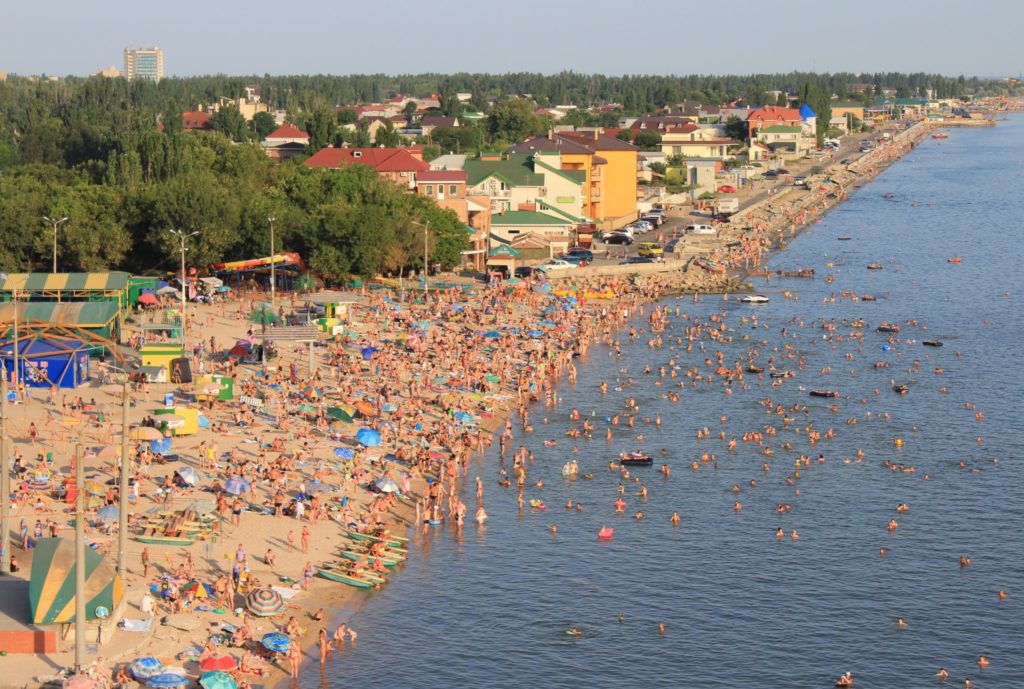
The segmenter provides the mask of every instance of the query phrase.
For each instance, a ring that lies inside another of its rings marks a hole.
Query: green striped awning
[[[68,327],[102,328],[107,326],[118,317],[120,310],[117,302],[7,302],[0,305],[0,325],[6,325],[13,322],[16,308],[18,321],[22,324],[35,323],[46,323]]]
[[[106,272],[104,273],[21,273],[9,274],[5,280],[0,280],[0,292],[10,292],[14,290],[21,292],[40,292],[63,291],[86,292],[114,292],[127,290],[130,274],[126,272]]]
[[[34,551],[29,588],[29,598],[31,622],[35,624],[47,624],[70,623],[75,619],[75,583],[76,561],[74,543],[71,539],[49,538],[38,540]],[[123,583],[103,557],[89,548],[85,548],[85,576],[86,620],[97,619],[96,610],[101,607],[112,613],[123,597]]]

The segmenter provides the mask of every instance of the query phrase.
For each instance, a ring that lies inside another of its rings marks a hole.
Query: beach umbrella
[[[171,438],[162,438],[159,440],[155,440],[150,443],[150,450],[155,453],[160,454],[164,454],[171,450],[172,446]]]
[[[159,440],[163,438],[163,434],[158,429],[147,426],[140,426],[130,430],[130,439],[138,441],[146,441]]]
[[[357,412],[364,416],[376,416],[376,411],[374,405],[364,400],[359,400],[353,405]]]
[[[238,666],[236,661],[231,655],[215,655],[205,659],[200,662],[200,670],[205,673],[206,672],[220,671],[222,674],[235,669]]]
[[[499,332],[492,330],[493,331],[488,331],[483,334],[484,339],[500,339],[501,335]]]
[[[269,325],[276,325],[279,321],[278,317],[270,306],[266,305],[254,309],[250,316],[251,321],[258,324]]]
[[[543,334],[543,332],[539,330],[535,329],[532,329],[527,331],[527,335],[531,337],[541,337]]]
[[[381,441],[380,434],[375,430],[368,428],[362,428],[357,433],[356,438],[358,442],[366,447],[374,447],[380,445]]]
[[[231,476],[225,483],[225,489],[229,494],[236,495],[240,495],[248,491],[250,488],[249,482],[242,478],[237,476]]]
[[[255,590],[248,594],[245,601],[246,609],[254,615],[264,617],[272,616],[281,612],[284,608],[284,601],[280,594],[270,588],[264,588]]]
[[[224,293],[232,291],[232,288],[229,286],[221,286],[216,288],[217,293]]]
[[[237,683],[230,675],[222,671],[208,671],[199,677],[199,685],[205,689],[237,689]]]
[[[106,486],[96,481],[86,481],[84,485],[86,493],[96,496],[101,496],[105,494],[107,490]]]
[[[299,410],[305,413],[315,413],[317,410],[317,406],[310,404],[303,404],[299,406]]]
[[[328,408],[326,414],[330,418],[331,418],[346,422],[353,422],[356,411],[353,407],[338,406]]]
[[[209,586],[203,583],[194,580],[183,585],[180,591],[183,595],[187,595],[191,591],[195,591],[196,598],[207,598],[211,596],[212,592]]]
[[[158,302],[157,296],[150,292],[139,294],[137,301],[142,304],[156,305]]]
[[[348,447],[336,447],[333,452],[338,458],[345,460],[350,460],[354,458],[354,453],[352,449]]]
[[[399,486],[393,479],[386,477],[377,480],[374,484],[377,490],[383,493],[395,493],[400,492]]]
[[[161,295],[177,295],[179,291],[175,288],[168,285],[166,285],[156,290],[156,294]]]
[[[113,522],[118,520],[119,516],[119,507],[115,505],[108,505],[99,510],[96,517],[105,522]]]
[[[121,450],[120,446],[116,445],[106,445],[98,450],[96,454],[98,458],[112,459],[120,456]]]
[[[379,350],[376,348],[368,346],[361,349],[361,355],[364,360],[372,360],[374,354]]]
[[[160,674],[164,672],[164,666],[162,662],[156,658],[151,656],[147,656],[139,658],[132,662],[129,669],[133,677],[144,680]]]
[[[199,472],[195,469],[188,466],[179,468],[176,472],[177,474],[187,485],[194,486],[198,484],[201,478]]]
[[[465,422],[471,422],[475,421],[473,416],[467,412],[463,411],[459,411],[454,414],[454,419]]]
[[[189,680],[182,675],[165,672],[147,679],[146,684],[148,687],[152,687],[160,689],[174,689],[180,687],[184,687],[189,684]]]
[[[64,689],[93,689],[96,685],[94,680],[87,675],[74,675],[64,680],[62,687]]]
[[[285,653],[290,649],[291,644],[291,640],[289,636],[280,632],[271,632],[263,636],[261,640],[262,645],[269,650],[274,652]]]

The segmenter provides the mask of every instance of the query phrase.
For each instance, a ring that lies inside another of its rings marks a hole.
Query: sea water
[[[734,342],[688,354],[673,342],[686,323],[672,316],[661,351],[621,335],[621,358],[598,345],[580,362],[578,384],[561,386],[558,409],[531,408],[534,433],[525,436],[517,425],[512,450],[524,445],[533,451],[525,498],[545,501],[547,510],[517,509],[515,489],[500,488],[497,450],[470,464],[469,478],[484,481],[487,527],[437,528],[415,538],[410,561],[347,616],[360,638],[332,657],[323,674],[314,659],[305,663],[301,687],[526,687],[655,688],[829,687],[844,671],[853,672],[857,688],[934,687],[939,666],[950,671],[949,687],[969,676],[978,688],[1024,686],[1024,501],[1021,492],[1024,309],[1021,265],[1024,203],[1024,117],[1014,117],[991,130],[953,130],[946,141],[927,140],[774,257],[771,269],[815,268],[815,279],[753,279],[771,303],[751,307],[714,297],[667,299],[662,303],[703,319],[725,309]],[[720,348],[727,366],[760,340],[758,363],[798,372],[777,387],[746,373],[749,390],[725,396],[721,383],[682,389],[678,405],[664,398],[676,381],[654,386],[657,370],[670,359],[713,376],[704,359]],[[836,430],[837,438],[810,446],[805,435],[785,431],[764,440],[776,453],[766,458],[758,444],[741,442],[734,454],[720,440],[782,423],[759,402],[768,398],[785,406],[806,405],[792,425]],[[630,470],[650,492],[646,503],[635,496],[640,485],[607,468],[618,453],[636,448],[655,454],[655,467]],[[622,410],[628,396],[641,408],[636,429],[617,428],[612,444],[604,442],[605,419]],[[864,319],[864,344],[826,341],[816,321],[834,322],[842,335],[856,319]],[[593,441],[564,437],[573,407],[596,424]],[[896,345],[873,329],[883,321],[905,324]],[[593,480],[562,478],[562,465],[574,457]],[[786,482],[800,453],[814,459],[792,486]],[[803,369],[771,350],[787,345],[808,360]],[[626,514],[612,510],[620,483],[626,484]],[[825,300],[845,289],[876,301]],[[705,451],[717,456],[718,466],[689,467]],[[836,389],[839,400],[810,398],[810,389]],[[915,473],[895,473],[881,465],[886,460],[915,467]],[[905,397],[891,391],[892,380],[910,385]],[[612,541],[597,540],[603,526],[615,528]],[[974,663],[980,654],[992,661],[982,673]],[[923,339],[940,339],[942,348],[922,347]],[[567,500],[582,502],[583,511],[564,509]],[[673,510],[683,517],[678,528],[668,522]],[[662,461],[672,468],[668,479],[657,471]],[[900,525],[891,535],[885,525],[894,517]],[[711,428],[711,439],[696,439],[703,427]],[[661,428],[642,423],[660,414]],[[961,553],[974,563],[960,568]],[[464,499],[475,509],[471,487]],[[565,635],[575,625],[583,636]]]

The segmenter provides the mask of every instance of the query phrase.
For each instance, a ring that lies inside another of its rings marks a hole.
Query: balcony
[[[599,166],[593,166],[590,171],[590,176],[591,180],[598,180],[602,179],[602,168]]]

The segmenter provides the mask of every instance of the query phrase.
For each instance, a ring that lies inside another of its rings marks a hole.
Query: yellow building
[[[548,137],[537,137],[509,149],[511,153],[537,153],[555,151],[561,153],[561,169],[568,171],[580,171],[586,174],[582,194],[582,215],[595,220],[606,228],[623,226],[637,217],[637,189],[638,149],[631,144],[593,129],[585,132],[549,132]]]

